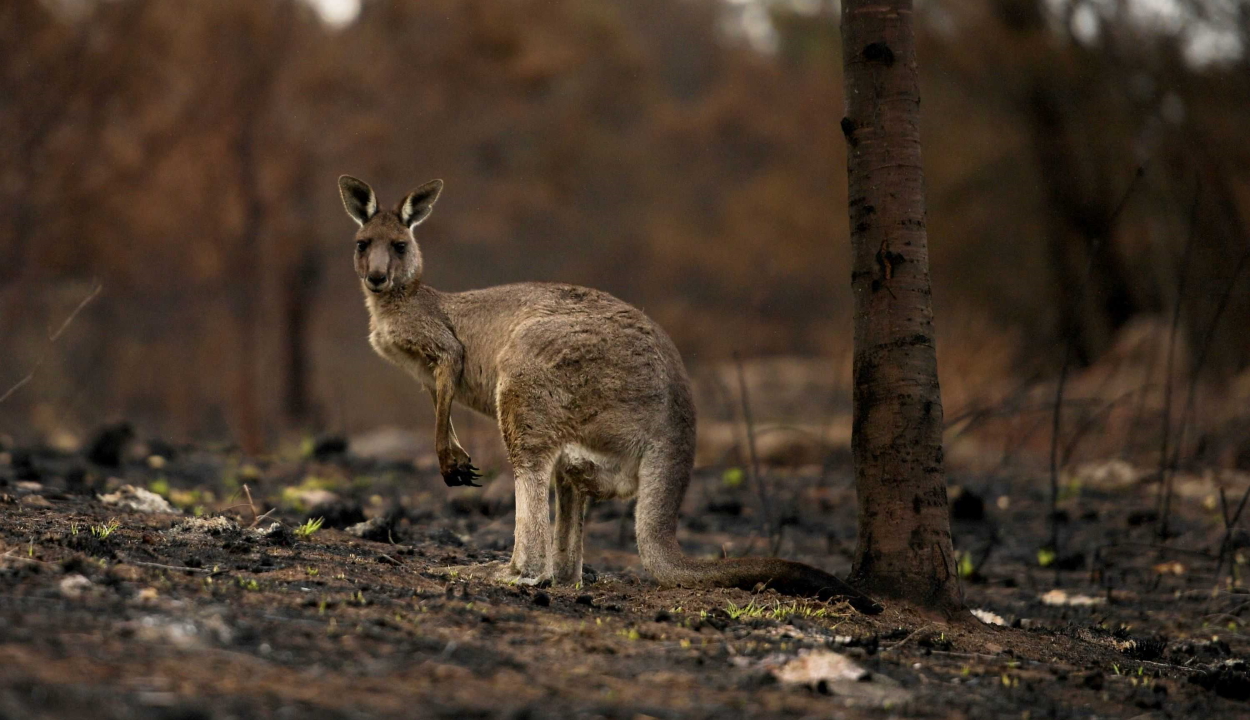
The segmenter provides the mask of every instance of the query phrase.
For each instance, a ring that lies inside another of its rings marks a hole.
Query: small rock
[[[466,539],[460,537],[448,528],[443,527],[427,535],[428,539],[438,544],[459,547],[466,545]]]
[[[1070,475],[1071,481],[1090,487],[1105,491],[1116,490],[1123,490],[1135,487],[1146,472],[1121,459],[1113,459],[1104,461],[1089,462],[1077,467]]]
[[[12,465],[18,480],[38,480],[42,477],[42,473],[35,466],[32,455],[28,450],[14,450],[12,454]]]
[[[49,508],[53,505],[48,499],[40,495],[27,495],[21,499],[21,504],[31,507],[45,508]]]
[[[1215,692],[1219,696],[1233,700],[1244,701],[1250,699],[1250,675],[1247,671],[1247,666],[1245,662],[1240,660],[1229,660],[1220,664],[1209,667],[1189,677],[1189,682]]]
[[[295,488],[284,493],[284,499],[291,501],[299,507],[314,509],[336,503],[339,499],[338,495],[328,490],[321,488],[309,488],[305,489]]]
[[[1007,624],[1001,616],[993,612],[981,609],[972,609],[971,614],[984,623],[994,625],[1004,626]]]
[[[328,528],[342,529],[365,521],[366,519],[363,509],[359,502],[344,500],[340,500],[327,504],[308,506],[314,508],[307,513],[305,519],[322,518],[324,526]]]
[[[408,462],[425,448],[420,437],[410,431],[392,427],[384,427],[351,438],[349,443],[355,456],[369,459],[400,462]]]
[[[868,671],[842,654],[824,650],[807,652],[787,661],[773,672],[779,681],[789,684],[801,684],[814,687],[820,682],[828,682],[838,680],[848,680],[858,682],[870,675]]]
[[[137,488],[130,485],[124,485],[115,492],[97,497],[103,504],[142,513],[155,514],[181,514],[181,511],[173,506],[161,496],[142,488]]]
[[[345,527],[345,532],[361,539],[379,542],[386,542],[392,539],[393,517],[387,516],[378,516],[366,521]]]
[[[178,534],[205,534],[213,536],[220,536],[240,532],[239,524],[232,519],[221,516],[215,517],[204,517],[186,518],[175,523],[170,527],[170,532]]]
[[[597,571],[591,566],[584,564],[582,574],[582,581],[584,585],[592,585],[598,582],[599,576]]]
[[[533,595],[533,603],[541,607],[548,607],[551,603],[551,599],[547,592],[539,591]]]
[[[594,608],[595,606],[594,598],[588,594],[584,594],[577,597],[575,603],[583,605]]]
[[[707,511],[712,514],[721,514],[736,517],[741,515],[744,509],[744,505],[741,499],[734,495],[726,493],[721,493],[710,498],[707,503]]]
[[[953,492],[954,496],[950,503],[951,517],[955,521],[978,522],[985,520],[985,503],[983,498],[979,495],[966,488],[961,488],[957,492]]]
[[[1102,604],[1106,602],[1106,597],[1097,597],[1074,593],[1070,594],[1063,590],[1056,588],[1040,596],[1041,603],[1052,606],[1089,606]]]
[[[325,462],[344,455],[347,453],[349,445],[347,438],[339,436],[324,436],[316,440],[313,449],[313,457],[319,462]]]
[[[289,528],[279,522],[273,522],[268,527],[252,529],[248,531],[255,538],[279,545],[292,545],[294,542],[294,535]]]
[[[80,574],[71,574],[62,579],[59,584],[59,591],[64,598],[75,599],[80,597],[92,587],[92,582],[87,578]]]
[[[142,576],[142,572],[139,568],[129,565],[119,563],[110,567],[107,574],[112,579],[116,581],[131,582],[137,582]]]
[[[134,438],[135,434],[132,426],[125,421],[103,427],[89,445],[86,455],[91,462],[104,467],[117,467],[121,465],[125,448]]]

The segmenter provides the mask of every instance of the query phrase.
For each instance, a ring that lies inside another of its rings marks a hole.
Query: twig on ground
[[[17,549],[15,548],[7,552],[0,556],[0,560],[15,560],[23,562],[44,565],[51,564],[46,561],[28,557],[24,557],[14,554]]]
[[[927,624],[912,632],[896,643],[886,648],[882,649],[882,653],[888,652],[899,649],[911,640],[923,632],[931,628],[933,625]]]
[[[211,569],[187,567],[188,566],[175,566],[157,563],[138,561],[123,561],[127,564],[130,565],[175,571],[194,573],[204,573],[213,574],[215,571]]]
[[[247,498],[247,503],[253,519],[249,527],[255,526],[257,519],[257,512],[248,486],[245,482],[242,486],[242,490]]]
[[[276,512],[277,508],[271,508],[271,509],[260,515],[249,525],[249,528],[255,527],[261,522]]]

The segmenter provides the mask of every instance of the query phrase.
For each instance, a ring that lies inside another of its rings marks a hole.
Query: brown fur
[[[421,283],[422,259],[411,230],[427,217],[442,188],[441,180],[425,184],[406,197],[394,211],[379,210],[371,188],[345,175],[339,185],[348,214],[358,221],[356,265],[370,313],[370,342],[378,353],[413,375],[430,392],[435,407],[437,452],[441,472],[449,485],[468,484],[477,475],[450,422],[452,400],[498,421],[516,478],[516,524],[513,556],[502,575],[530,582],[577,583],[582,575],[582,518],[589,499],[638,497],[636,517],[639,550],[644,566],[663,584],[730,586],[751,589],[763,584],[785,593],[827,598],[848,596],[856,606],[869,611],[880,608],[832,575],[803,564],[772,558],[701,560],[685,556],[676,540],[677,515],[691,475],[695,443],[695,412],[689,380],[676,347],[663,330],[639,310],[602,291],[561,284],[521,283],[459,293],[442,293]],[[555,484],[555,528],[550,524],[549,489]]]

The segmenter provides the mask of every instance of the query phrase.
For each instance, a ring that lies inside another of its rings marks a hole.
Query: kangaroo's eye
[[[366,240],[356,241],[356,248],[358,252],[364,252],[368,247],[369,243],[370,242]]]
[[[392,244],[393,249],[397,255],[402,256],[405,254],[408,248],[408,244],[404,242],[397,242]]]

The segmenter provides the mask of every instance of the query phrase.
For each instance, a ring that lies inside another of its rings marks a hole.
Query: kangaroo
[[[346,175],[339,178],[340,195],[348,215],[356,221],[355,264],[370,315],[370,343],[377,353],[414,377],[430,394],[435,410],[435,447],[441,474],[448,487],[472,485],[481,476],[457,438],[450,417],[453,401],[497,420],[515,476],[516,510],[514,549],[509,563],[496,568],[499,579],[530,584],[576,584],[582,576],[583,518],[589,499],[636,498],[636,535],[642,564],[663,585],[756,588],[762,584],[785,594],[848,600],[862,612],[879,612],[880,606],[831,574],[803,564],[775,558],[697,559],[684,554],[676,538],[679,509],[692,474],[695,446],[695,412],[690,381],[674,343],[659,326],[638,309],[604,292],[565,284],[519,283],[457,293],[441,293],[422,282],[423,258],[412,231],[429,217],[444,185],[440,179],[425,183],[408,194],[393,211],[380,209],[373,189],[362,181]],[[549,491],[554,484],[554,529],[550,520]]]

